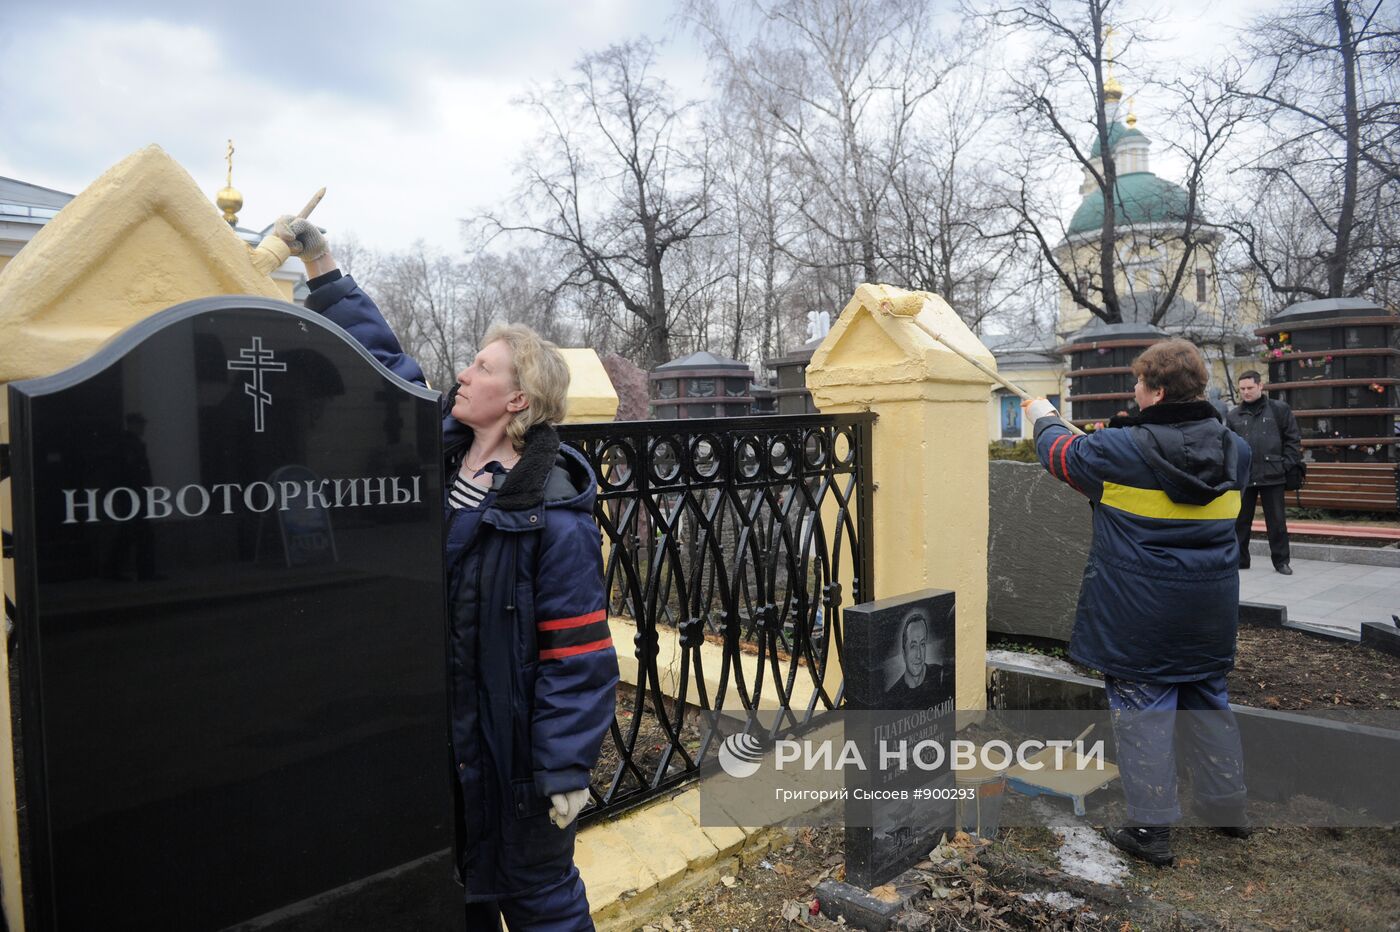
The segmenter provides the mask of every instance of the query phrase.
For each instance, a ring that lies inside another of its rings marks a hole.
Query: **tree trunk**
[[[1338,33],[1338,45],[1343,64],[1345,141],[1343,188],[1334,249],[1327,262],[1328,274],[1328,297],[1341,297],[1346,295],[1346,273],[1350,257],[1351,239],[1355,218],[1360,150],[1360,132],[1357,100],[1356,48],[1351,19],[1346,0],[1333,0],[1332,5]]]
[[[1099,137],[1103,184],[1103,218],[1099,246],[1099,271],[1101,280],[1103,319],[1108,323],[1119,323],[1123,320],[1116,287],[1116,162],[1112,150],[1104,94],[1104,68],[1102,7],[1097,3],[1091,3],[1091,9],[1097,52],[1094,63],[1097,92],[1096,107],[1096,118]]]

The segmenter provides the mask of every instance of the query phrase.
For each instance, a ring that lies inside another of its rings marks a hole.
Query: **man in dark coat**
[[[1193,344],[1176,338],[1150,346],[1134,363],[1139,415],[1116,417],[1110,426],[1088,435],[1074,436],[1045,398],[1027,402],[1041,464],[1056,478],[1087,497],[1093,507],[1093,541],[1085,568],[1069,650],[1072,659],[1104,672],[1130,823],[1108,833],[1114,845],[1153,864],[1172,864],[1169,826],[1182,816],[1177,800],[1173,737],[1177,710],[1187,711],[1182,723],[1190,742],[1196,808],[1206,821],[1240,837],[1247,833],[1241,744],[1227,696],[1226,675],[1233,666],[1238,615],[1238,544],[1233,529],[1250,463],[1249,447],[1226,428],[1202,394],[1208,378],[1203,358]]]
[[[1301,436],[1295,417],[1287,403],[1265,397],[1258,371],[1249,370],[1241,374],[1238,381],[1242,402],[1229,412],[1226,421],[1231,430],[1243,437],[1251,449],[1253,464],[1248,484],[1242,494],[1241,510],[1236,528],[1240,549],[1240,564],[1241,569],[1250,567],[1249,541],[1257,502],[1262,500],[1272,561],[1277,572],[1291,576],[1289,539],[1286,524],[1284,498],[1286,471],[1302,462]]]

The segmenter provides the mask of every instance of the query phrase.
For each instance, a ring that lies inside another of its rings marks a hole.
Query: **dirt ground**
[[[1390,829],[1264,829],[1247,841],[1232,840],[1205,828],[1177,829],[1172,841],[1179,860],[1174,868],[1155,868],[1134,862],[1120,887],[1095,884],[1061,873],[1057,855],[1061,839],[1048,828],[1024,826],[1004,829],[986,847],[954,846],[962,856],[956,861],[924,862],[922,891],[909,908],[931,920],[927,928],[937,930],[1077,930],[1111,932],[1198,929],[1237,930],[1313,930],[1365,932],[1400,929],[1400,832]],[[790,844],[717,883],[644,928],[649,932],[720,932],[787,929],[833,930],[855,926],[835,923],[811,909],[819,880],[843,877],[842,832],[839,828],[797,829]]]
[[[964,846],[962,862],[925,862],[923,893],[911,903],[911,911],[927,917],[931,930],[1078,930],[1112,932],[1197,929],[1240,930],[1318,930],[1356,932],[1400,929],[1400,829],[1263,827],[1248,841],[1232,840],[1207,828],[1177,828],[1172,836],[1177,866],[1158,869],[1132,860],[1121,886],[1104,886],[1066,875],[1059,870],[1060,837],[1027,812],[1030,802],[1012,795],[1002,831],[985,847]],[[1346,642],[1333,642],[1290,630],[1241,627],[1237,665],[1230,681],[1232,699],[1245,705],[1296,710],[1400,710],[1400,659]],[[841,828],[796,829],[789,843],[683,903],[647,928],[651,932],[745,932],[774,929],[831,930],[854,927],[833,922],[813,907],[816,885],[824,878],[844,879]],[[1110,787],[1091,815],[1095,830],[1123,820],[1121,797]],[[1290,817],[1273,819],[1273,803],[1251,804],[1256,823],[1296,822],[1296,799]]]
[[[654,710],[654,702],[648,696],[645,701],[645,712],[637,725],[638,731],[631,755],[632,760],[645,779],[641,779],[629,769],[624,771],[618,792],[622,794],[637,790],[648,784],[654,776],[663,752],[670,742],[670,735]],[[606,787],[612,784],[620,759],[619,746],[610,733],[604,738],[598,761],[591,772],[595,786]],[[623,741],[627,741],[633,722],[636,690],[634,685],[619,685],[616,692],[616,719]],[[681,730],[677,735],[682,746],[692,755],[697,754],[703,732],[701,715],[692,707],[688,707]],[[677,773],[685,768],[685,760],[681,755],[673,753],[668,763],[668,773]],[[666,718],[674,723],[674,700],[663,699]]]
[[[1400,929],[1400,828],[1316,828],[1283,825],[1259,829],[1252,838],[1241,842],[1204,827],[1173,829],[1172,846],[1178,860],[1173,868],[1155,868],[1132,860],[1125,890],[1177,911],[1193,913],[1217,929],[1295,929],[1362,932]],[[1043,858],[1053,858],[1056,842],[1050,832],[1038,829],[1009,829],[1012,838],[1021,833],[1021,844]],[[1111,796],[1091,817],[1097,824],[1118,824],[1125,818],[1120,796]],[[1250,805],[1255,822],[1263,827],[1286,819],[1274,816],[1280,805],[1254,800]],[[1299,800],[1289,804],[1295,817]],[[1327,806],[1317,802],[1320,817]]]
[[[1336,524],[1349,524],[1361,527],[1370,526],[1388,528],[1394,528],[1396,519],[1387,513],[1379,512],[1353,511],[1297,507],[1290,504],[1285,507],[1287,521],[1312,521]],[[1262,519],[1262,506],[1256,513],[1256,519]]]
[[[1314,711],[1328,709],[1383,710],[1392,728],[1397,718],[1387,713],[1400,709],[1400,658],[1356,643],[1316,636],[1284,628],[1267,628],[1243,625],[1238,628],[1236,668],[1229,676],[1230,701],[1259,708]],[[1064,646],[1042,647],[1020,643],[1010,638],[1000,637],[989,640],[989,646],[1049,656],[1066,661],[1082,675],[1097,679],[1102,675],[1070,660]]]
[[[751,864],[643,928],[645,932],[721,932],[784,929],[838,930],[858,927],[833,921],[823,914],[814,890],[821,880],[844,878],[843,833],[839,827],[797,829],[790,845],[776,849],[758,863]],[[1087,916],[1076,910],[1064,911],[1045,903],[1020,898],[1016,885],[1003,885],[970,855],[965,862],[936,869],[928,863],[926,892],[910,907],[934,919],[929,928],[1005,930],[1037,929],[1118,932],[1129,917]]]
[[[1290,539],[1295,543],[1301,542],[1305,543],[1354,547],[1380,548],[1397,549],[1395,540],[1388,538],[1357,538],[1337,536],[1295,533],[1291,532]],[[1260,532],[1252,535],[1252,540],[1267,541],[1267,533]]]
[[[1249,706],[1293,710],[1312,710],[1343,707],[1359,709],[1400,710],[1400,658],[1352,643],[1330,640],[1287,629],[1273,629],[1241,626],[1238,634],[1236,668],[1228,677],[1231,700]]]

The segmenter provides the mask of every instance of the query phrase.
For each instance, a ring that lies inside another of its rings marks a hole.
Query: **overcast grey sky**
[[[536,131],[528,116],[510,100],[566,71],[584,52],[645,33],[670,40],[657,71],[687,96],[702,94],[705,64],[698,44],[673,28],[674,0],[513,0],[434,3],[421,0],[274,5],[126,0],[0,3],[0,175],[76,193],[126,154],[157,142],[188,170],[210,197],[223,185],[225,139],[235,139],[234,182],[246,198],[240,224],[260,228],[280,213],[296,210],[322,184],[330,189],[315,218],[335,234],[353,231],[369,246],[401,250],[420,238],[443,250],[459,247],[457,220],[497,201],[512,188],[511,164]],[[1159,30],[1173,40],[1158,51],[1188,62],[1216,50],[1265,0],[1176,0]],[[1139,99],[1138,112],[1148,118],[1152,102]]]

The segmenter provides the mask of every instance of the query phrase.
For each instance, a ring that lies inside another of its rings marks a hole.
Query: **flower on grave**
[[[1327,355],[1324,357],[1324,361],[1328,363],[1332,362],[1333,358],[1332,355]]]
[[[1370,383],[1369,388],[1374,392],[1383,394],[1385,391],[1385,387],[1378,383]]]
[[[1277,336],[1278,341],[1281,343],[1285,343],[1289,341],[1290,335],[1286,332],[1280,332]]]

